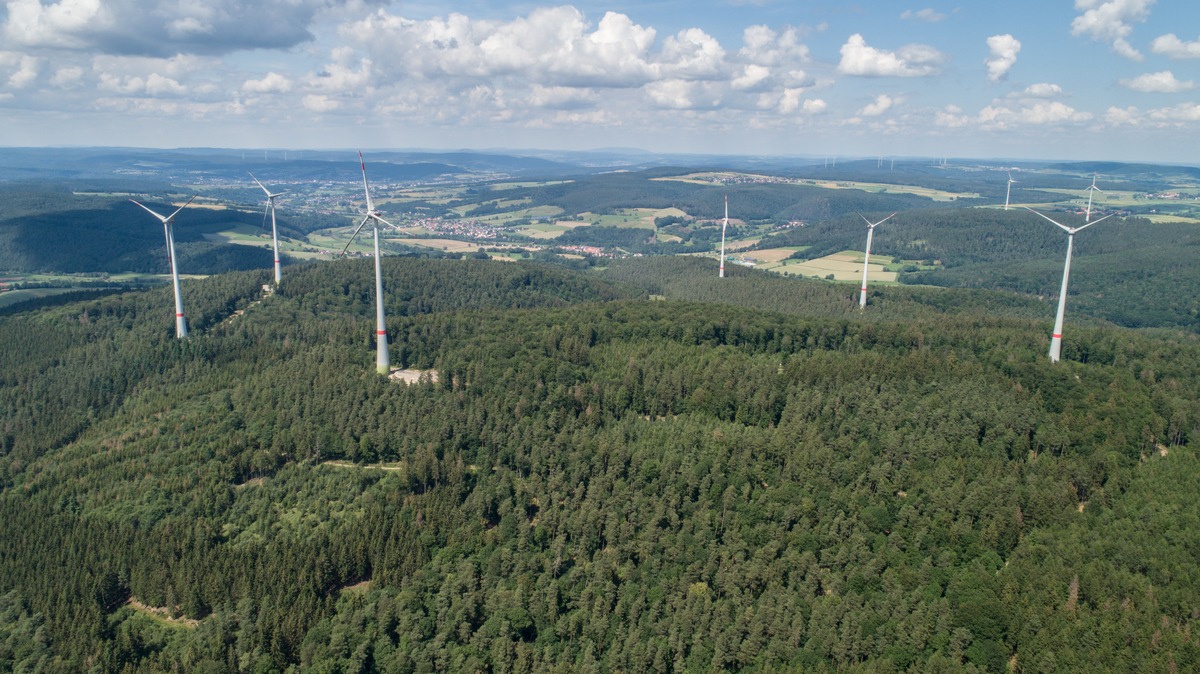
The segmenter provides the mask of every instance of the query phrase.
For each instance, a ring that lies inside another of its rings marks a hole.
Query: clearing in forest
[[[423,377],[427,376],[430,383],[437,383],[438,379],[438,372],[434,370],[398,369],[393,369],[389,375],[390,380],[411,384],[420,382]]]
[[[322,465],[330,466],[340,468],[371,469],[387,471],[401,471],[405,470],[404,462],[366,464],[356,463],[348,461],[332,460],[322,462]]]
[[[787,272],[792,275],[813,276],[827,279],[831,274],[836,281],[861,281],[863,257],[862,253],[845,251],[812,260],[787,260],[775,265],[767,264],[758,266],[762,269],[778,273]],[[870,263],[867,280],[874,282],[895,282],[898,276],[897,272],[885,270],[884,264]],[[883,256],[883,260],[889,259]]]
[[[192,619],[184,617],[177,618],[172,616],[171,611],[166,608],[160,607],[151,607],[141,602],[134,597],[130,597],[126,604],[132,609],[138,613],[146,616],[161,624],[175,627],[194,628],[201,624],[199,620]]]

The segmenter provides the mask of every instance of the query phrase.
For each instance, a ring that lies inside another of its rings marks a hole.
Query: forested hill
[[[110,272],[166,273],[169,268],[162,224],[125,198],[75,195],[65,186],[0,185],[0,197],[4,198],[4,218],[0,220],[0,265],[7,271],[30,272]],[[241,226],[260,227],[261,215],[235,210],[190,208],[185,219],[177,220],[175,229],[176,247],[181,273],[204,274],[234,270],[259,268],[271,263],[270,249],[217,243],[207,240],[205,235]],[[178,206],[147,198],[146,205],[164,215],[172,213]]]
[[[635,268],[619,284],[556,268],[494,262],[383,260],[395,364],[437,373],[408,386],[372,374],[371,266],[367,260],[290,267],[280,292],[259,300],[266,272],[238,272],[183,285],[194,334],[182,342],[171,337],[170,293],[162,290],[123,294],[0,319],[0,671],[199,672],[272,671],[1193,671],[1200,666],[1195,630],[1200,597],[1200,476],[1194,444],[1200,412],[1200,344],[1189,336],[1095,327],[1074,329],[1063,363],[1046,361],[1043,322],[992,314],[984,301],[964,316],[902,298],[887,321],[833,315],[818,291],[809,294],[817,316],[752,308],[745,290],[718,302],[650,301],[635,287]],[[889,306],[888,288],[867,309]]]
[[[512,195],[530,199],[534,202],[555,205],[570,213],[590,211],[600,213],[632,206],[654,208],[677,207],[698,218],[720,218],[723,211],[724,196],[728,194],[734,207],[733,216],[748,221],[823,219],[858,211],[899,210],[930,207],[933,203],[928,198],[905,194],[876,194],[858,190],[833,191],[816,186],[787,183],[738,184],[715,190],[713,185],[688,182],[677,179],[690,171],[682,168],[665,168],[636,172],[621,172],[594,176],[584,181],[510,190]]]
[[[727,278],[718,278],[716,260],[689,256],[612,260],[598,273],[605,278],[621,282],[670,299],[727,304],[809,317],[835,318],[867,322],[908,322],[917,319],[933,319],[948,314],[960,317],[974,316],[982,318],[1018,317],[1036,320],[1052,315],[1053,307],[1044,301],[1013,293],[969,289],[896,286],[870,288],[868,294],[871,311],[865,312],[859,309],[858,288],[851,285],[789,278],[732,264],[726,267]],[[1096,322],[1083,317],[1074,322]]]
[[[1061,230],[1027,210],[973,209],[926,209],[902,212],[875,230],[872,253],[884,259],[893,257],[939,264],[938,268],[900,273],[901,283],[997,289],[1057,299],[1067,239]],[[1200,267],[1193,263],[1200,249],[1200,230],[1185,222],[1151,222],[1145,219],[1115,217],[1076,235],[1069,298],[1072,316],[1089,315],[1130,327],[1178,327],[1200,332],[1200,299],[1179,289],[1200,287]],[[804,246],[798,255],[811,259],[846,250],[861,250],[866,238],[863,220],[856,214],[815,223],[765,238],[757,247]],[[1050,216],[1073,228],[1085,224],[1082,215],[1059,212]]]

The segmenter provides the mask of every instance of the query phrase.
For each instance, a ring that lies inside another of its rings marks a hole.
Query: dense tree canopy
[[[791,671],[1187,671],[1200,666],[1193,630],[1200,604],[1196,434],[1200,412],[1200,346],[1192,336],[1097,326],[1073,329],[1058,365],[1047,362],[1044,323],[1018,298],[968,290],[882,288],[862,315],[839,286],[737,272],[718,286],[701,262],[630,261],[606,270],[607,280],[555,267],[479,261],[383,260],[395,364],[436,373],[408,386],[373,375],[373,267],[366,259],[296,267],[276,294],[261,296],[267,272],[238,272],[184,284],[193,337],[174,340],[168,289],[128,293],[0,317],[0,629],[0,669],[55,671]]]

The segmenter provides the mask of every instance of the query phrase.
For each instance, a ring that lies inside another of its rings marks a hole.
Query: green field
[[[20,289],[7,291],[0,293],[0,308],[6,307],[15,304],[28,300],[39,299],[75,291],[79,288],[37,288],[35,289]]]

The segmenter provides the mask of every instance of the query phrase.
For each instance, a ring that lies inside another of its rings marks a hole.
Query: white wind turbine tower
[[[175,216],[194,200],[195,194],[191,199],[168,216],[163,216],[137,201],[131,199],[129,200],[156,217],[163,223],[167,249],[173,280],[176,325],[176,336],[181,339],[187,336],[188,332],[183,312],[177,263],[174,246],[173,225]]]
[[[868,267],[870,251],[874,228],[893,217],[896,213],[894,213],[875,223],[871,223],[865,216],[860,215],[868,226],[868,234],[865,252],[864,261],[863,278],[860,295],[860,309],[865,308],[867,287]]]
[[[377,316],[377,372],[384,375],[388,375],[390,371],[390,362],[389,358],[383,299],[383,289],[381,271],[379,240],[379,230],[380,224],[395,227],[382,218],[379,211],[375,210],[369,193],[365,169],[365,162],[360,151],[360,165],[362,169],[364,188],[366,199],[366,214],[354,232],[341,253],[343,257],[359,232],[368,221],[372,221],[374,241],[376,310]]]
[[[251,172],[250,174],[253,180],[264,191],[267,201],[264,210],[264,224],[269,209],[272,223],[272,236],[274,259],[274,275],[275,285],[278,286],[281,280],[281,265],[278,244],[275,210],[275,198],[283,194],[283,192],[275,193],[271,193]]]
[[[722,234],[719,271],[719,278],[725,278],[725,261],[726,257],[725,252],[725,246],[726,230],[728,223],[728,198],[726,194],[725,199],[725,214],[722,226]]]
[[[1092,183],[1088,189],[1089,196],[1085,219],[1085,223],[1090,221],[1092,201],[1092,198],[1095,192],[1104,192],[1096,186],[1096,180],[1098,176],[1094,174]]]
[[[1009,171],[1008,176],[1006,194],[1005,211],[1009,210],[1009,199],[1011,191],[1011,185],[1019,181],[1014,180],[1011,175]]]
[[[1056,315],[1049,352],[1051,363],[1060,361],[1063,326],[1065,311],[1065,303],[1068,287],[1068,282],[1073,246],[1073,238],[1076,233],[1089,226],[1097,223],[1111,216],[1111,214],[1099,219],[1074,228],[1068,227],[1035,210],[1025,207],[1030,211],[1056,225],[1068,234],[1068,243],[1061,286]]]

